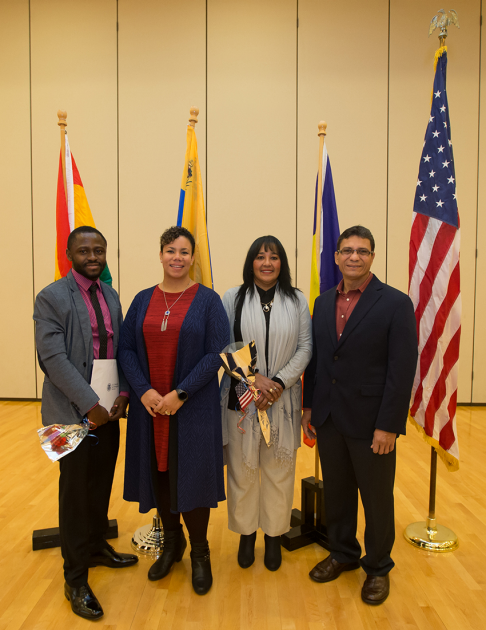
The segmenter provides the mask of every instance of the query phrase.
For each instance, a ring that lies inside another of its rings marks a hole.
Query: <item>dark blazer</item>
[[[92,333],[88,310],[71,271],[65,277],[47,286],[37,295],[33,317],[36,323],[36,343],[40,367],[45,375],[42,397],[42,418],[45,425],[57,423],[66,424],[75,424],[80,422],[87,412],[98,402],[99,398],[89,384],[91,378],[93,358],[93,344]],[[113,343],[114,357],[117,357],[119,333],[123,318],[119,297],[115,290],[101,281],[102,291],[110,312],[113,330]],[[122,371],[119,367],[119,377],[120,391],[127,391],[128,387]]]
[[[219,295],[204,285],[200,285],[183,321],[179,337],[173,387],[182,389],[188,393],[188,399],[174,415],[170,416],[169,455],[171,506],[174,511],[186,512],[198,507],[217,507],[218,501],[225,501],[221,412],[219,398],[218,371],[222,363],[220,354],[229,342],[229,323]],[[153,420],[139,399],[151,387],[149,368],[143,332],[143,323],[154,289],[152,287],[139,293],[134,299],[127,313],[121,332],[119,359],[130,386],[131,392],[127,428],[124,497],[128,501],[139,501],[141,513],[156,507],[153,487],[153,473],[155,462],[153,439]]]
[[[304,407],[312,408],[311,424],[316,427],[321,426],[331,413],[336,428],[344,435],[353,438],[372,439],[375,428],[399,434],[405,434],[412,385],[416,369],[418,354],[416,324],[412,302],[407,295],[381,282],[375,275],[360,298],[347,323],[341,338],[337,341],[335,308],[336,302],[336,286],[316,298],[313,316],[313,356],[304,376]]]

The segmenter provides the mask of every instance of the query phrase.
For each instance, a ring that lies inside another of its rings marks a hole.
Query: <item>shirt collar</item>
[[[88,292],[90,287],[93,283],[93,281],[85,277],[79,273],[72,269],[72,273],[75,280],[78,286]],[[99,279],[97,278],[96,283],[101,291],[101,284]]]
[[[371,272],[370,271],[368,278],[364,281],[362,285],[353,291],[360,291],[362,294],[371,281],[373,277],[373,273]],[[336,288],[337,293],[344,294],[343,291],[344,279],[342,279],[339,283]]]

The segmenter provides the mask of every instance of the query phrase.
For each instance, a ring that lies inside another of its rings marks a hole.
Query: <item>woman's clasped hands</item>
[[[261,411],[265,411],[279,399],[283,391],[282,385],[257,372],[254,384],[256,389],[260,390],[261,394],[255,403],[257,408]]]
[[[150,389],[141,396],[141,401],[147,411],[154,417],[155,417],[157,413],[161,415],[172,415],[176,413],[183,403],[179,398],[176,391],[174,390],[170,392],[165,396],[160,395],[155,389]]]

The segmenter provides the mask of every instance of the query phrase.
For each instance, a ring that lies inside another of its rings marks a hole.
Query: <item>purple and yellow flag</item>
[[[184,169],[182,178],[177,225],[188,229],[193,235],[196,243],[195,256],[195,261],[190,273],[191,277],[194,281],[213,289],[213,281],[208,237],[201,176],[199,164],[195,129],[189,124],[187,130],[187,144]]]

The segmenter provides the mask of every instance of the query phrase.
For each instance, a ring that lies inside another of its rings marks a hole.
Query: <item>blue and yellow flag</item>
[[[334,259],[334,254],[340,232],[331,169],[326,147],[324,143],[322,162],[322,197],[318,201],[318,182],[316,178],[316,184],[312,252],[310,297],[309,302],[311,316],[313,312],[315,299],[321,294],[339,283],[342,277]],[[317,212],[319,207],[320,214],[320,234],[316,235]],[[320,274],[317,264],[318,255],[320,259]]]
[[[182,178],[177,225],[188,229],[193,235],[196,243],[195,256],[195,261],[190,274],[192,280],[213,289],[213,282],[203,194],[202,183],[199,163],[195,130],[192,126],[188,124],[187,131],[187,144],[184,169]]]

